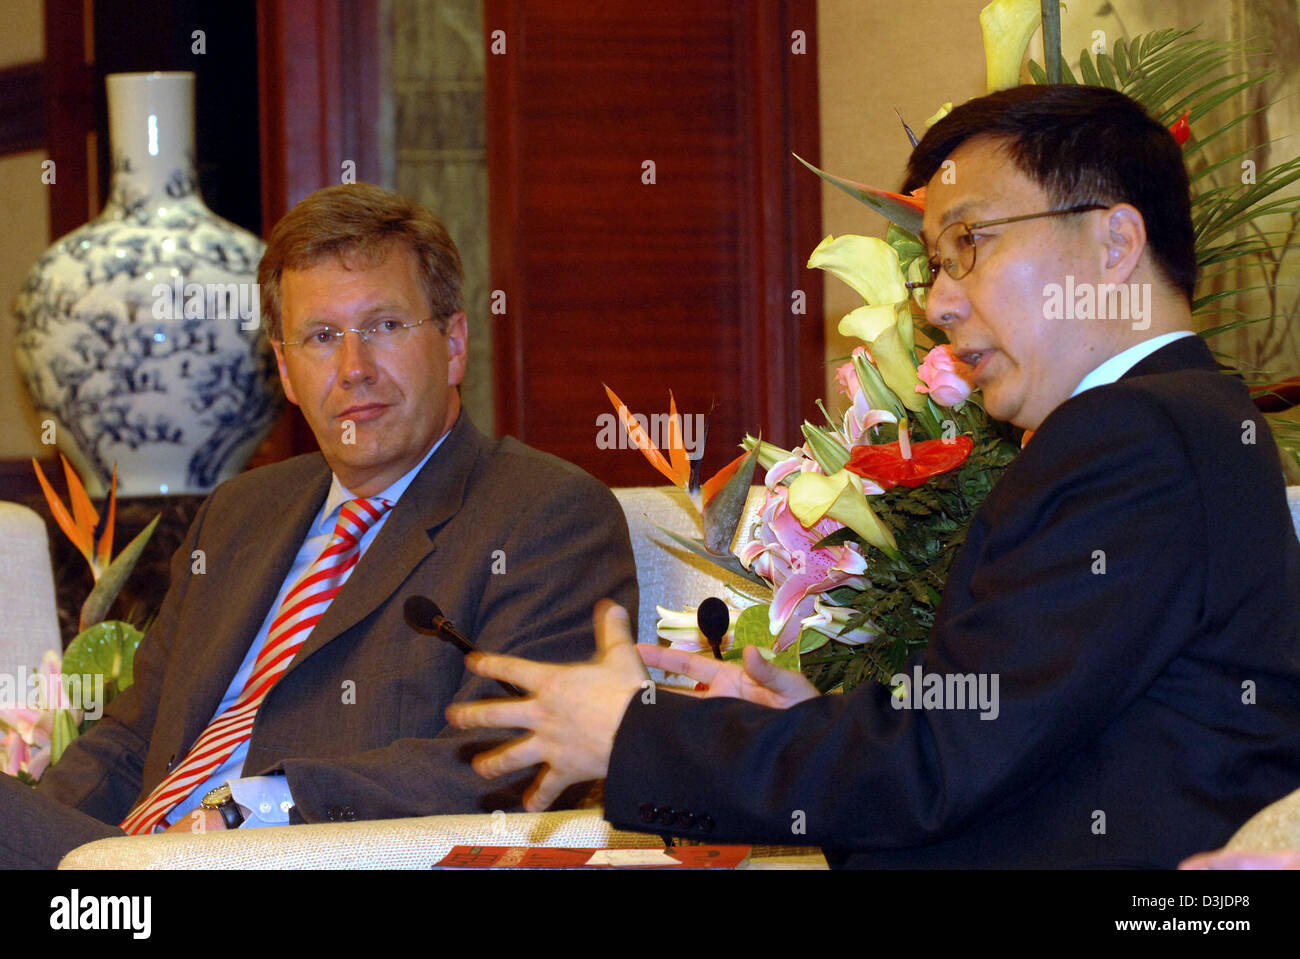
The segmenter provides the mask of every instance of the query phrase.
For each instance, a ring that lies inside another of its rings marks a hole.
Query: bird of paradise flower
[[[65,506],[46,478],[38,462],[33,458],[32,462],[41,488],[55,522],[87,561],[95,584],[80,609],[78,629],[83,631],[102,621],[137,563],[160,518],[156,517],[113,559],[112,551],[116,513],[116,490],[117,472],[115,464],[105,511],[102,516],[95,508],[80,479],[65,457],[61,455],[70,506]]]

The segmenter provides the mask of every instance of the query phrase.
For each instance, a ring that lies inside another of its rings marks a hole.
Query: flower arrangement
[[[919,238],[925,191],[904,197],[825,173],[801,160],[817,174],[890,220],[886,239],[857,236],[827,237],[813,252],[807,265],[826,270],[855,289],[864,303],[840,320],[840,333],[863,341],[836,373],[846,408],[823,426],[805,423],[803,445],[788,451],[748,435],[742,445],[748,452],[703,486],[680,444],[680,424],[670,431],[669,459],[653,447],[612,391],[610,395],[635,445],[674,483],[690,491],[703,520],[704,538],[697,542],[663,531],[680,544],[750,579],[757,588],[725,597],[734,621],[723,643],[723,658],[738,658],[744,645],[757,645],[774,662],[802,670],[820,690],[849,689],[868,680],[887,682],[927,640],[948,572],[975,512],[1018,450],[1011,428],[988,418],[942,332],[924,323],[922,313],[930,266]],[[1192,31],[1165,30],[1117,43],[1111,52],[1081,53],[1082,82],[1119,89],[1136,99],[1171,129],[1192,170],[1198,262],[1203,274],[1219,278],[1231,266],[1276,262],[1281,254],[1267,233],[1242,243],[1236,233],[1263,213],[1289,212],[1300,220],[1300,202],[1274,196],[1300,179],[1300,159],[1279,165],[1248,184],[1219,186],[1214,173],[1237,156],[1208,163],[1202,150],[1227,129],[1193,133],[1209,112],[1258,81],[1223,74],[1231,44],[1188,38]],[[1053,0],[995,0],[981,12],[990,92],[1018,83],[1031,37],[1042,28],[1047,65],[1028,64],[1034,82],[1077,82],[1060,56],[1059,10]],[[661,609],[660,634],[677,646],[707,653],[691,612]],[[742,531],[734,556],[730,553],[755,461],[765,468],[763,504],[751,529]],[[1235,291],[1216,290],[1193,301],[1193,314],[1205,316]],[[1280,442],[1300,464],[1300,431],[1276,429]],[[1275,316],[1236,320],[1202,332],[1207,337]],[[948,103],[928,121],[933,124],[952,107]],[[931,345],[917,343],[918,328]]]
[[[158,524],[158,516],[115,558],[111,558],[116,504],[116,469],[114,473],[103,518],[94,508],[79,477],[63,457],[70,506],[65,506],[47,481],[37,462],[33,461],[38,479],[56,523],[85,557],[95,583],[80,611],[78,635],[69,643],[61,660],[55,651],[47,651],[24,689],[3,699],[15,703],[0,710],[0,771],[33,785],[49,766],[57,762],[69,744],[98,721],[106,704],[133,684],[133,656],[144,634],[128,622],[104,620]]]
[[[827,269],[862,294],[866,303],[840,320],[840,333],[865,340],[835,374],[846,408],[824,426],[804,423],[805,444],[789,451],[746,437],[765,468],[765,500],[753,540],[740,547],[739,560],[773,587],[772,601],[743,609],[735,626],[734,655],[747,643],[769,646],[790,666],[799,666],[819,689],[850,688],[869,680],[887,681],[927,639],[950,566],[976,510],[1018,450],[1010,428],[989,418],[963,375],[969,372],[944,343],[924,348],[915,342],[913,310],[922,298],[907,291],[906,273],[926,269],[919,241],[902,229],[893,229],[888,242],[866,237],[827,238],[813,253],[808,266]]]
[[[675,401],[670,405],[668,455],[655,448],[615,394],[608,392],[633,443],[671,482],[691,492],[706,527],[702,541],[674,540],[767,588],[727,596],[734,623],[723,644],[724,658],[738,658],[745,645],[756,645],[775,663],[803,670],[820,689],[850,688],[870,679],[886,680],[926,641],[949,566],[975,510],[1018,450],[1009,428],[988,418],[963,376],[967,371],[946,346],[918,347],[913,330],[923,291],[909,291],[906,274],[929,270],[916,235],[895,227],[887,240],[857,236],[827,237],[812,254],[808,266],[825,269],[857,290],[865,304],[842,319],[840,332],[864,341],[836,371],[845,406],[837,417],[827,413],[825,425],[803,424],[804,444],[792,451],[746,436],[743,455],[701,485],[681,445]],[[660,633],[681,648],[705,651],[691,611],[661,610]],[[750,535],[729,553],[755,464],[765,468],[764,499]],[[916,198],[897,199],[915,209]]]

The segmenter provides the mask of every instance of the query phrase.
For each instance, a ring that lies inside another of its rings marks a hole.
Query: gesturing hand
[[[477,774],[490,779],[540,763],[544,766],[523,797],[526,810],[545,810],[569,785],[606,777],[614,738],[630,698],[649,678],[632,644],[627,611],[609,600],[600,600],[594,611],[596,656],[585,664],[555,665],[501,655],[475,654],[466,658],[467,668],[478,675],[515,684],[530,694],[528,698],[495,700],[451,705],[446,712],[448,723],[459,728],[525,728],[531,733],[476,756],[472,763]]]
[[[708,691],[673,690],[688,695],[703,697],[731,697],[774,708],[785,708],[819,695],[818,691],[801,673],[776,666],[764,659],[757,647],[747,647],[743,653],[743,665],[721,661],[711,657],[665,647],[645,644],[635,647],[646,665],[682,675],[708,685]]]

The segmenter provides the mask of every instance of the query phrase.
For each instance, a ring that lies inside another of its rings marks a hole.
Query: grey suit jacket
[[[593,653],[592,608],[603,595],[637,609],[635,569],[625,519],[610,490],[576,467],[510,439],[487,440],[463,413],[444,442],[411,484],[347,582],[259,709],[242,774],[284,774],[296,804],[296,821],[351,820],[514,808],[531,773],[493,784],[478,777],[467,763],[470,755],[509,736],[453,730],[445,724],[444,710],[452,701],[503,696],[500,686],[467,673],[460,652],[448,642],[413,633],[403,622],[403,603],[412,594],[428,595],[481,648],[540,660],[573,661]],[[275,597],[329,488],[331,472],[318,453],[241,474],[218,488],[203,506],[172,563],[170,590],[135,659],[135,685],[112,703],[98,726],[76,741],[40,784],[39,792],[114,825],[180,761],[206,727]]]

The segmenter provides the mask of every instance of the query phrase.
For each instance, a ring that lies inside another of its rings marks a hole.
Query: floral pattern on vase
[[[36,262],[16,300],[18,364],[42,420],[53,419],[56,443],[84,476],[91,496],[104,493],[116,463],[120,496],[204,493],[241,469],[275,421],[283,399],[272,352],[260,329],[256,271],[264,247],[260,239],[209,211],[199,194],[194,162],[193,73],[110,74],[108,81],[113,167],[112,192],[100,216],[59,240]]]

